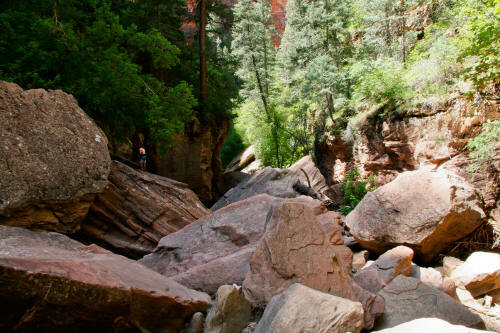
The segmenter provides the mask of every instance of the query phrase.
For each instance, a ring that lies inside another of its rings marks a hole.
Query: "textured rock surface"
[[[500,288],[500,254],[484,252],[474,252],[468,257],[464,263],[456,268],[452,273],[450,277],[454,280],[457,286],[467,289],[474,297],[480,296],[496,289]]]
[[[158,146],[152,157],[156,163],[158,174],[188,184],[191,189],[198,195],[201,201],[207,205],[212,204],[223,193],[219,193],[219,188],[222,181],[222,163],[220,159],[220,152],[229,130],[229,119],[219,119],[216,128],[213,128],[196,120],[188,127],[183,135],[179,136],[167,153],[162,153]]]
[[[258,245],[250,263],[251,268],[243,284],[243,290],[247,298],[254,306],[263,307],[273,296],[282,292],[296,282],[318,290],[349,299],[356,299],[353,289],[351,276],[352,252],[343,245],[331,244],[322,229],[313,211],[304,204],[296,202],[285,202],[273,211],[272,216],[267,224],[265,233]]]
[[[78,230],[80,223],[87,213],[96,193],[101,192],[106,185],[110,167],[110,159],[105,135],[78,105],[76,100],[70,95],[60,91],[37,89],[24,91],[14,83],[0,82],[0,224],[24,227],[36,230],[49,230],[70,233]]]
[[[375,329],[389,328],[415,319],[433,317],[445,320],[452,324],[476,328],[484,328],[484,324],[480,317],[470,311],[464,306],[456,301],[448,295],[413,278],[399,275],[380,292],[385,301],[385,312],[376,323]]]
[[[190,223],[210,213],[191,190],[186,185],[167,178],[135,170],[117,161],[113,161],[108,185],[102,193],[98,194],[89,212],[79,236],[125,255],[136,257],[141,257],[152,252],[161,238],[184,227]]]
[[[331,333],[360,332],[363,327],[363,309],[360,303],[338,297],[320,292],[297,283],[289,287],[286,291],[272,298],[255,330],[255,333],[280,333],[284,332],[291,333],[314,332]]]
[[[473,329],[460,325],[453,325],[444,320],[436,318],[420,318],[398,325],[394,327],[378,331],[374,331],[373,333],[420,333],[424,332],[429,333],[471,333],[492,332],[488,331]]]
[[[401,274],[409,277],[412,264],[413,252],[411,249],[405,246],[399,246],[388,251],[381,256],[372,264],[368,267],[364,268],[354,275],[354,280],[363,288],[373,293],[377,293],[388,284],[397,276]]]
[[[413,248],[418,259],[426,262],[431,261],[449,244],[469,234],[477,228],[485,217],[478,194],[463,178],[443,170],[435,172],[423,170],[401,173],[394,181],[368,193],[355,209],[347,216],[346,221],[351,233],[363,247],[376,252],[381,252],[395,245],[403,244]]]
[[[250,197],[257,194],[268,194],[272,196],[284,198],[294,198],[306,193],[299,192],[307,189],[312,188],[312,195],[316,194],[320,200],[328,200],[328,188],[325,180],[320,171],[316,167],[310,156],[306,156],[300,160],[288,169],[278,169],[267,167],[255,173],[250,177],[246,179],[236,186],[225,193],[210,209],[214,211],[230,204]],[[300,182],[302,189],[297,188],[297,182]]]
[[[136,331],[143,330],[169,332],[178,332],[194,312],[207,310],[211,301],[207,294],[191,290],[124,257],[112,253],[94,245],[86,246],[63,235],[55,233],[38,233],[19,228],[0,226],[0,326],[1,330],[10,331],[14,329],[24,331],[72,331],[76,332],[105,331]]]
[[[249,263],[256,245],[264,233],[269,211],[272,207],[281,203],[284,199],[262,194],[230,205],[198,220],[175,233],[166,236],[159,243],[154,253],[144,257],[140,262],[152,269],[192,288],[214,294],[221,285],[234,283],[241,285],[249,269]],[[319,201],[304,197],[293,200],[300,200],[316,208],[318,214],[323,213],[325,208]]]
[[[376,317],[383,311],[383,300],[375,295],[358,286],[352,279],[351,273],[352,267],[352,251],[343,244],[341,232],[337,222],[330,223],[326,232],[320,222],[324,217],[328,218],[329,212],[318,215],[319,211],[314,211],[309,204],[295,200],[290,200],[284,202],[273,210],[266,226],[266,231],[256,248],[250,263],[250,269],[243,283],[243,290],[247,298],[254,306],[263,308],[270,299],[296,282],[324,292],[361,302],[365,310],[365,324],[367,328],[371,328]]]
[[[205,333],[227,333],[240,332],[245,328],[251,317],[251,305],[240,292],[239,288],[238,288],[233,285],[225,285],[218,288],[214,306],[212,307],[207,316],[205,328]]]

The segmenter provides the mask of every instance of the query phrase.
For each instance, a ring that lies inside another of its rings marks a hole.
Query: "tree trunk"
[[[207,72],[206,41],[206,33],[207,17],[206,0],[200,0],[199,6],[200,10],[200,15],[199,38],[199,47],[200,51],[199,55],[200,65],[200,91],[201,101],[200,106],[203,111],[204,105],[208,98],[207,76]]]

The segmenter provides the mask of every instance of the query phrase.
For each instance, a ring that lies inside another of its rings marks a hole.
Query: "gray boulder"
[[[290,286],[287,290],[280,294],[273,297],[267,306],[265,311],[255,330],[255,333],[280,333],[284,332],[291,333],[313,332],[332,333],[343,333],[347,332],[358,333],[362,330],[364,325],[363,318],[363,308],[360,303],[317,291],[297,283]]]
[[[73,96],[60,91],[37,89],[25,91],[14,83],[0,82],[0,224],[23,227],[38,231],[45,230],[72,233],[79,229],[80,224],[86,215],[96,194],[102,192],[106,185],[111,163],[105,134],[79,106]]]

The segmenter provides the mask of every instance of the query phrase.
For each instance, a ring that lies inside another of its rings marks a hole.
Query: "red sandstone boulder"
[[[55,233],[38,233],[19,228],[0,226],[0,318],[0,331],[20,330],[36,332],[69,331],[73,332],[136,331],[178,332],[194,312],[207,310],[210,304],[210,297],[206,294],[191,290],[129,259],[112,253],[94,245],[86,246],[63,235]]]
[[[256,248],[250,263],[250,269],[243,283],[243,290],[246,297],[254,306],[263,308],[270,301],[272,297],[282,292],[294,283],[299,283],[311,288],[327,293],[356,301],[360,301],[365,308],[365,317],[366,327],[371,328],[375,317],[379,314],[382,300],[356,285],[351,276],[352,251],[337,240],[342,237],[339,225],[328,233],[324,231],[315,213],[306,204],[291,200],[282,203],[279,207],[275,208],[267,224],[265,233]]]
[[[264,233],[271,208],[282,203],[285,199],[262,194],[237,202],[204,217],[176,232],[163,237],[154,252],[140,260],[142,264],[191,288],[204,291],[210,294],[215,294],[220,285],[236,283],[241,285],[249,269],[249,263],[258,242]],[[327,210],[319,201],[308,197],[294,198],[308,205],[319,214],[323,213]]]
[[[98,243],[113,250],[132,257],[141,257],[152,252],[161,238],[184,227],[194,221],[210,213],[187,185],[161,176],[135,170],[117,161],[112,161],[108,185],[102,193],[98,194],[82,227],[79,237]]]
[[[256,306],[264,307],[274,295],[281,293],[291,285],[296,282],[321,291],[349,299],[355,299],[351,276],[352,252],[345,245],[331,244],[312,210],[300,203],[294,202],[285,202],[275,209],[267,225],[265,234],[257,246],[250,265],[251,268],[243,284],[243,290],[248,300]],[[336,232],[341,233],[338,227]]]
[[[365,248],[380,253],[396,245],[403,244],[412,248],[417,258],[423,261],[431,261],[449,244],[473,232],[482,222],[485,215],[481,207],[481,200],[474,188],[458,176],[443,170],[434,172],[423,170],[401,173],[394,181],[368,193],[358,205],[346,218],[346,223],[355,239]]]
[[[104,189],[110,169],[110,160],[105,133],[84,112],[73,97],[59,90],[51,90],[47,91],[42,89],[24,90],[14,83],[0,82],[0,224],[30,228],[39,231],[45,230],[72,233],[79,229],[80,224],[86,215],[95,195]]]

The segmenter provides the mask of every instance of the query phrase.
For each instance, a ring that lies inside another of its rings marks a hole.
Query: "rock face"
[[[110,167],[110,158],[108,153],[106,136],[78,105],[72,96],[59,90],[53,91],[40,89],[23,91],[20,87],[12,83],[0,82],[0,224],[24,227],[39,231],[47,230],[71,233],[78,230],[80,223],[87,213],[96,193],[101,192],[106,185]]]
[[[389,328],[415,319],[433,317],[445,320],[452,324],[476,328],[483,328],[484,324],[479,316],[470,312],[467,308],[456,301],[448,295],[413,278],[399,275],[379,293],[385,300],[385,313],[380,317],[375,326],[376,329]]]
[[[189,287],[212,294],[216,292],[219,286],[226,284],[242,284],[249,269],[249,263],[257,243],[264,233],[268,218],[268,213],[272,207],[281,203],[284,199],[262,194],[230,205],[198,220],[175,233],[169,234],[160,241],[154,253],[146,256],[140,261],[144,265]],[[324,212],[325,208],[321,207],[321,203],[310,198],[304,198],[305,201],[317,206],[318,213]]]
[[[354,275],[354,280],[363,288],[373,293],[377,293],[389,283],[397,276],[401,274],[409,277],[412,264],[413,252],[410,248],[403,246],[399,246],[388,251],[381,256],[373,263],[367,267],[362,269]]]
[[[219,193],[219,187],[222,180],[222,163],[220,159],[220,151],[229,131],[229,119],[219,119],[217,127],[213,128],[208,125],[195,120],[186,130],[184,135],[178,137],[174,143],[173,148],[163,154],[158,147],[153,155],[157,168],[158,174],[188,184],[191,189],[196,193],[204,204],[209,205],[213,203],[223,193]]]
[[[472,163],[468,151],[464,149],[468,141],[478,135],[482,129],[482,124],[488,120],[499,120],[500,116],[498,100],[477,98],[473,100],[462,96],[454,95],[445,103],[422,105],[409,110],[403,118],[368,117],[366,121],[347,129],[343,138],[324,135],[325,139],[315,147],[318,167],[325,176],[328,184],[333,187],[344,180],[346,172],[356,166],[363,177],[372,174],[377,175],[378,183],[382,185],[392,181],[399,173],[425,167],[449,170],[464,178],[468,182],[481,194],[484,202],[484,210],[493,225],[500,231],[500,207],[498,194],[500,190],[500,153],[489,160],[489,166],[486,171],[472,172],[467,169]],[[488,243],[485,249],[493,245]],[[358,139],[354,140],[355,135]]]
[[[383,308],[383,299],[363,289],[354,282],[351,275],[353,254],[350,249],[343,245],[343,241],[339,225],[334,222],[326,230],[320,222],[329,212],[320,215],[304,203],[291,200],[284,202],[273,210],[267,223],[265,234],[259,242],[252,257],[250,264],[250,269],[243,283],[243,290],[246,297],[255,307],[263,308],[272,297],[282,292],[292,284],[297,282],[320,291],[361,302],[365,310],[365,324],[367,328],[371,328],[375,319],[381,312]]]
[[[197,196],[184,184],[159,176],[144,172],[137,171],[117,161],[113,161],[108,185],[102,193],[98,194],[91,208],[80,233],[83,238],[96,242],[108,248],[126,255],[139,258],[152,252],[161,238],[184,227],[190,223],[210,213],[199,200]]]
[[[331,244],[327,236],[323,231],[313,211],[304,204],[296,202],[285,202],[272,212],[272,216],[266,226],[266,232],[260,241],[253,255],[250,265],[250,270],[243,284],[243,290],[247,299],[255,306],[262,307],[274,296],[282,292],[295,282],[303,284],[314,289],[349,299],[357,299],[353,290],[351,275],[352,253],[345,245]]]
[[[483,295],[496,289],[500,288],[500,255],[496,253],[480,252],[475,252],[469,256],[463,264],[459,266],[452,272],[451,277],[458,286],[466,289],[475,297]]]
[[[250,177],[244,180],[239,184],[225,193],[211,208],[212,212],[216,210],[238,201],[243,200],[257,194],[268,194],[272,196],[284,198],[294,198],[303,194],[317,196],[318,199],[327,200],[328,188],[325,180],[321,173],[315,166],[310,156],[306,156],[288,169],[279,169],[268,167],[256,172]]]
[[[289,287],[285,292],[273,297],[267,306],[262,318],[255,329],[255,333],[279,333],[283,332],[292,333],[312,332],[333,333],[342,333],[349,332],[356,333],[360,332],[363,327],[363,309],[360,303],[338,297],[320,292],[297,283]]]
[[[415,252],[417,258],[425,262],[431,262],[441,250],[451,243],[473,232],[481,223],[485,215],[481,207],[480,199],[476,191],[459,176],[443,170],[434,172],[423,170],[401,173],[394,181],[368,193],[355,209],[347,216],[346,223],[355,239],[365,248],[379,253],[395,245],[403,244],[411,247]]]
[[[374,331],[373,333],[419,333],[423,332],[432,333],[439,333],[443,332],[450,333],[472,333],[491,332],[488,331],[473,329],[460,325],[453,325],[444,320],[436,318],[420,318],[422,319],[417,319],[398,325],[394,327],[378,331]]]
[[[142,330],[168,332],[178,332],[194,312],[208,310],[210,299],[208,295],[189,289],[126,258],[112,253],[94,245],[86,246],[63,235],[55,233],[38,233],[19,228],[0,226],[0,287],[2,291],[0,298],[0,329],[7,331],[15,330],[28,331],[69,331],[78,332],[101,331],[138,331]]]
[[[251,317],[251,305],[240,293],[239,289],[232,285],[225,285],[218,288],[215,304],[211,309],[207,317],[205,329],[204,333],[227,333],[240,332],[245,328]]]

